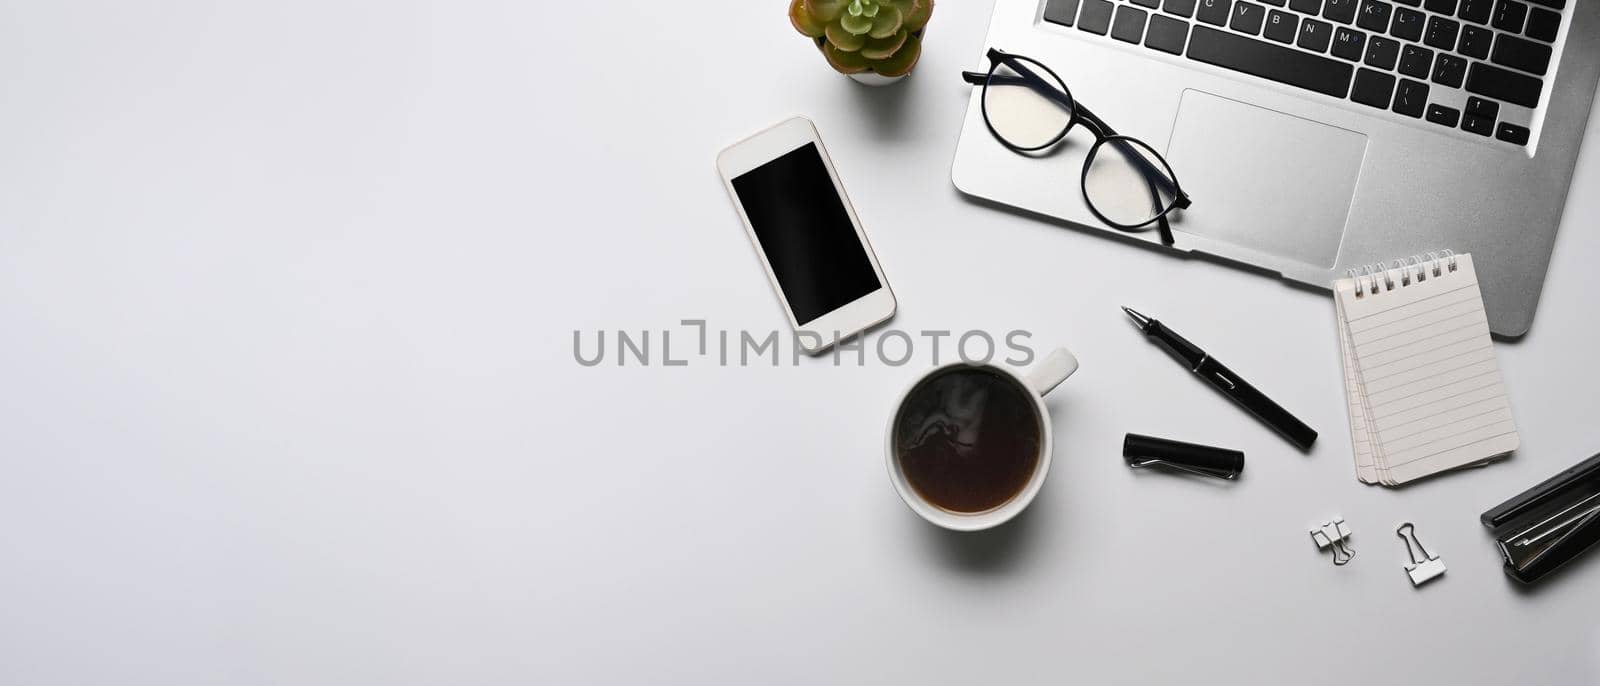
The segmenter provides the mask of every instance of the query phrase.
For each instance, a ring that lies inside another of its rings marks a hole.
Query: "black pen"
[[[1156,321],[1127,307],[1122,307],[1144,334],[1217,389],[1303,450],[1309,449],[1317,436],[1316,431],[1302,422],[1198,347]]]

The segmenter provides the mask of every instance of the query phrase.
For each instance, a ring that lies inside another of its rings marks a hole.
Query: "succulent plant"
[[[869,71],[888,77],[900,76],[909,72],[920,57],[922,32],[931,15],[934,0],[792,0],[789,15],[796,29],[814,40],[830,64],[840,73],[851,74]]]

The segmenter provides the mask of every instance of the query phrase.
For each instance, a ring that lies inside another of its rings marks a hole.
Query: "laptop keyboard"
[[[1503,117],[1502,102],[1530,109],[1537,107],[1559,33],[1564,0],[1295,0],[1046,0],[1045,21],[1330,96],[1521,146],[1530,138],[1525,116]]]

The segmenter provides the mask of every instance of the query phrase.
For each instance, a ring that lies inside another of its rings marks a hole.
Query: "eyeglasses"
[[[1089,210],[1104,223],[1124,231],[1138,231],[1156,222],[1163,243],[1174,243],[1167,217],[1174,209],[1188,208],[1191,203],[1166,160],[1145,142],[1118,133],[1074,98],[1057,74],[1036,60],[991,48],[987,54],[992,66],[987,73],[963,71],[963,78],[971,85],[982,85],[982,110],[987,127],[999,142],[1018,154],[1032,154],[1058,143],[1079,122],[1097,138],[1085,157],[1081,178],[1081,189]]]

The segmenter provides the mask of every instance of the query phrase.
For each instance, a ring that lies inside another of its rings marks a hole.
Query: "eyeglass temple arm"
[[[990,48],[987,53],[989,59],[994,62],[1004,64],[1016,72],[1016,76],[990,73],[975,81],[969,75],[973,72],[964,72],[964,76],[971,83],[978,84],[996,82],[1006,85],[1020,83],[1048,98],[1069,112],[1074,111],[1074,103],[1068,93],[1046,81],[1031,69],[1012,56],[996,48]]]

